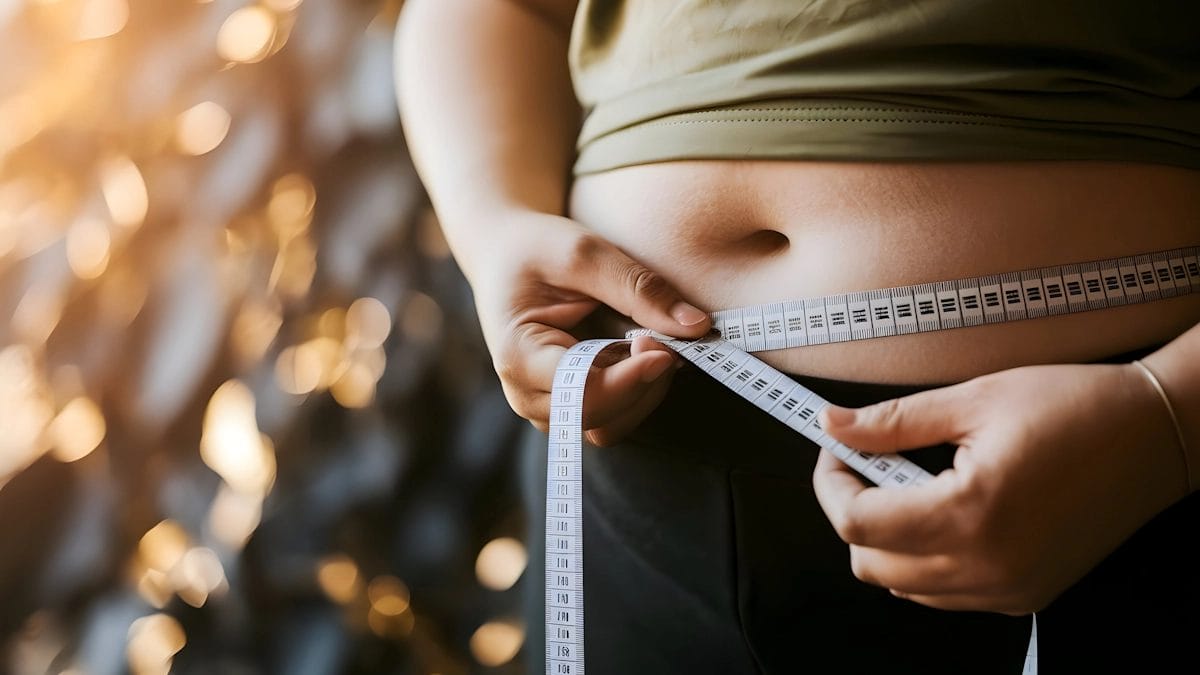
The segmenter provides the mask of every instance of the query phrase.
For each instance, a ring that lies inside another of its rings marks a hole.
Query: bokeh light
[[[388,575],[383,575],[372,580],[368,587],[368,598],[373,609],[386,616],[397,616],[407,611],[410,605],[410,597],[408,588],[396,577]]]
[[[416,672],[466,675],[487,658],[499,675],[522,673],[523,637],[512,640],[525,563],[510,537],[487,542],[484,533],[518,531],[515,438],[523,423],[508,411],[482,347],[467,288],[409,162],[392,93],[392,31],[401,0],[188,0],[0,0],[0,323],[0,538],[10,543],[0,561],[0,673]]]
[[[72,462],[83,458],[97,448],[103,440],[106,432],[106,424],[102,413],[98,405],[86,396],[82,396],[69,401],[49,424],[48,431],[51,439],[53,456],[61,461]]]
[[[480,626],[471,637],[470,642],[471,651],[476,660],[483,665],[493,667],[502,665],[512,660],[524,642],[524,630],[520,625],[509,621],[491,621]]]
[[[45,343],[58,325],[65,308],[66,297],[62,289],[48,286],[31,288],[22,297],[13,311],[10,326],[13,335],[27,345],[40,345]]]
[[[293,173],[279,178],[272,187],[272,193],[267,209],[272,226],[282,242],[286,242],[297,235],[305,231],[310,224],[316,199],[315,189],[310,180],[301,174]]]
[[[302,1],[303,0],[265,0],[264,4],[268,7],[278,12],[292,11],[299,7]]]
[[[182,112],[178,117],[175,136],[176,143],[181,152],[196,156],[203,155],[215,149],[225,138],[229,131],[232,119],[229,113],[217,103],[210,101],[204,101]]]
[[[349,362],[331,386],[331,393],[337,402],[347,408],[363,408],[369,405],[374,399],[377,376],[365,365],[357,362]]]
[[[187,641],[183,628],[177,620],[168,615],[159,613],[137,619],[129,627],[127,648],[129,667],[134,675],[165,675],[170,672],[174,657],[185,645]]]
[[[104,197],[114,222],[119,225],[128,228],[140,227],[147,214],[148,208],[148,196],[145,182],[136,164],[128,156],[117,156],[107,160],[101,167],[101,183]]]
[[[165,574],[170,572],[181,559],[187,550],[189,541],[187,533],[180,524],[171,520],[164,520],[153,527],[144,534],[138,543],[138,556],[145,567]]]
[[[416,623],[416,615],[411,611],[409,592],[406,586],[397,578],[386,575],[374,578],[369,585],[367,591],[370,607],[367,618],[370,629],[377,635],[384,638],[399,639],[408,637],[412,632]]]
[[[513,537],[501,537],[488,542],[480,551],[476,561],[476,575],[481,585],[489,589],[499,591],[507,590],[513,586],[524,571],[527,561],[527,556],[524,546]]]
[[[190,605],[198,608],[204,606],[210,595],[223,592],[227,585],[223,567],[216,553],[210,549],[203,547],[190,548],[178,562],[176,587],[180,598]]]
[[[315,390],[321,381],[322,373],[322,363],[319,354],[313,349],[303,349],[293,346],[282,350],[276,360],[275,373],[276,381],[280,389],[290,394],[299,395],[307,394]]]
[[[255,401],[252,391],[241,382],[231,380],[220,386],[212,396],[205,414],[200,447],[200,458],[234,490],[248,494],[262,496],[268,492],[275,478],[275,459],[272,444],[258,429],[255,414]]]
[[[221,26],[217,39],[217,50],[220,56],[230,61],[252,63],[262,60],[268,54],[277,24],[274,15],[265,8],[257,6],[248,6],[239,9],[232,13]]]
[[[241,549],[261,522],[263,501],[259,496],[239,492],[223,485],[219,490],[211,506],[208,518],[208,527],[216,541],[231,550]]]
[[[82,40],[86,40],[102,38],[116,34],[124,28],[129,18],[129,7],[126,0],[80,0],[78,37]]]
[[[362,348],[367,349],[380,346],[390,333],[392,322],[389,312],[382,302],[374,298],[366,297],[355,300],[348,309],[345,316],[346,334],[346,341],[353,348]]]
[[[356,598],[362,587],[362,580],[357,565],[347,556],[340,554],[321,559],[317,569],[317,579],[320,587],[331,600],[340,604],[347,604]]]
[[[83,218],[72,224],[66,238],[67,259],[72,271],[82,280],[89,280],[98,277],[107,269],[112,241],[107,224],[98,218]]]

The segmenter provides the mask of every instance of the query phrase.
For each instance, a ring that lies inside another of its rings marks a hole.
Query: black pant
[[[810,483],[817,448],[690,366],[679,373],[666,402],[626,441],[616,447],[584,449],[585,634],[588,672],[594,675],[654,673],[821,673],[1020,674],[1030,634],[1030,619],[992,614],[938,611],[896,598],[852,577],[847,546],[839,540],[818,506]],[[1200,528],[1200,500],[1195,495],[1162,514],[1038,616],[1040,675],[1064,673],[1198,672],[1191,646],[1200,636],[1200,558],[1194,544]],[[524,586],[529,592],[527,657],[531,673],[544,673],[542,593],[546,438],[531,430],[526,452],[530,561]],[[800,377],[796,379],[835,404],[859,406],[920,391],[923,387],[859,384]],[[943,446],[907,453],[934,474],[950,465],[954,448]],[[1141,354],[1125,354],[1110,361],[1135,359]]]

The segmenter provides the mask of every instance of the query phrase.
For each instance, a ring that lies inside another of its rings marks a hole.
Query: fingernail
[[[662,359],[646,367],[640,378],[643,383],[652,383],[665,373],[674,363],[674,359]]]
[[[848,426],[854,423],[856,414],[854,409],[849,409],[831,405],[825,409],[824,413],[826,421],[834,425],[843,426]]]
[[[684,302],[680,301],[671,308],[670,313],[673,318],[683,326],[693,326],[705,320],[708,315],[701,310]]]

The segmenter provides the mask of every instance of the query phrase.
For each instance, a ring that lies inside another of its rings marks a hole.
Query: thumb
[[[928,391],[856,409],[830,405],[822,413],[820,421],[823,429],[837,440],[855,449],[876,453],[888,452],[925,447],[947,442],[959,442],[968,432],[966,400],[955,386]]]
[[[711,328],[710,317],[706,312],[686,302],[678,292],[661,276],[628,256],[614,245],[599,238],[589,238],[586,256],[577,256],[572,276],[587,286],[574,289],[592,296],[632,319],[640,325],[664,334],[682,337],[701,337]]]

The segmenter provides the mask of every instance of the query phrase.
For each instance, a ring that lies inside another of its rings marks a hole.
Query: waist
[[[714,161],[643,165],[580,178],[572,191],[571,215],[667,278],[691,301],[708,310],[991,274],[1200,244],[1200,173],[1165,166],[1082,162],[982,164],[889,164]],[[814,376],[873,382],[937,383],[960,380],[996,370],[1034,363],[1089,361],[1171,339],[1200,319],[1200,296],[1194,295],[1088,313],[857,342],[820,345],[763,354],[764,359],[781,369]]]

